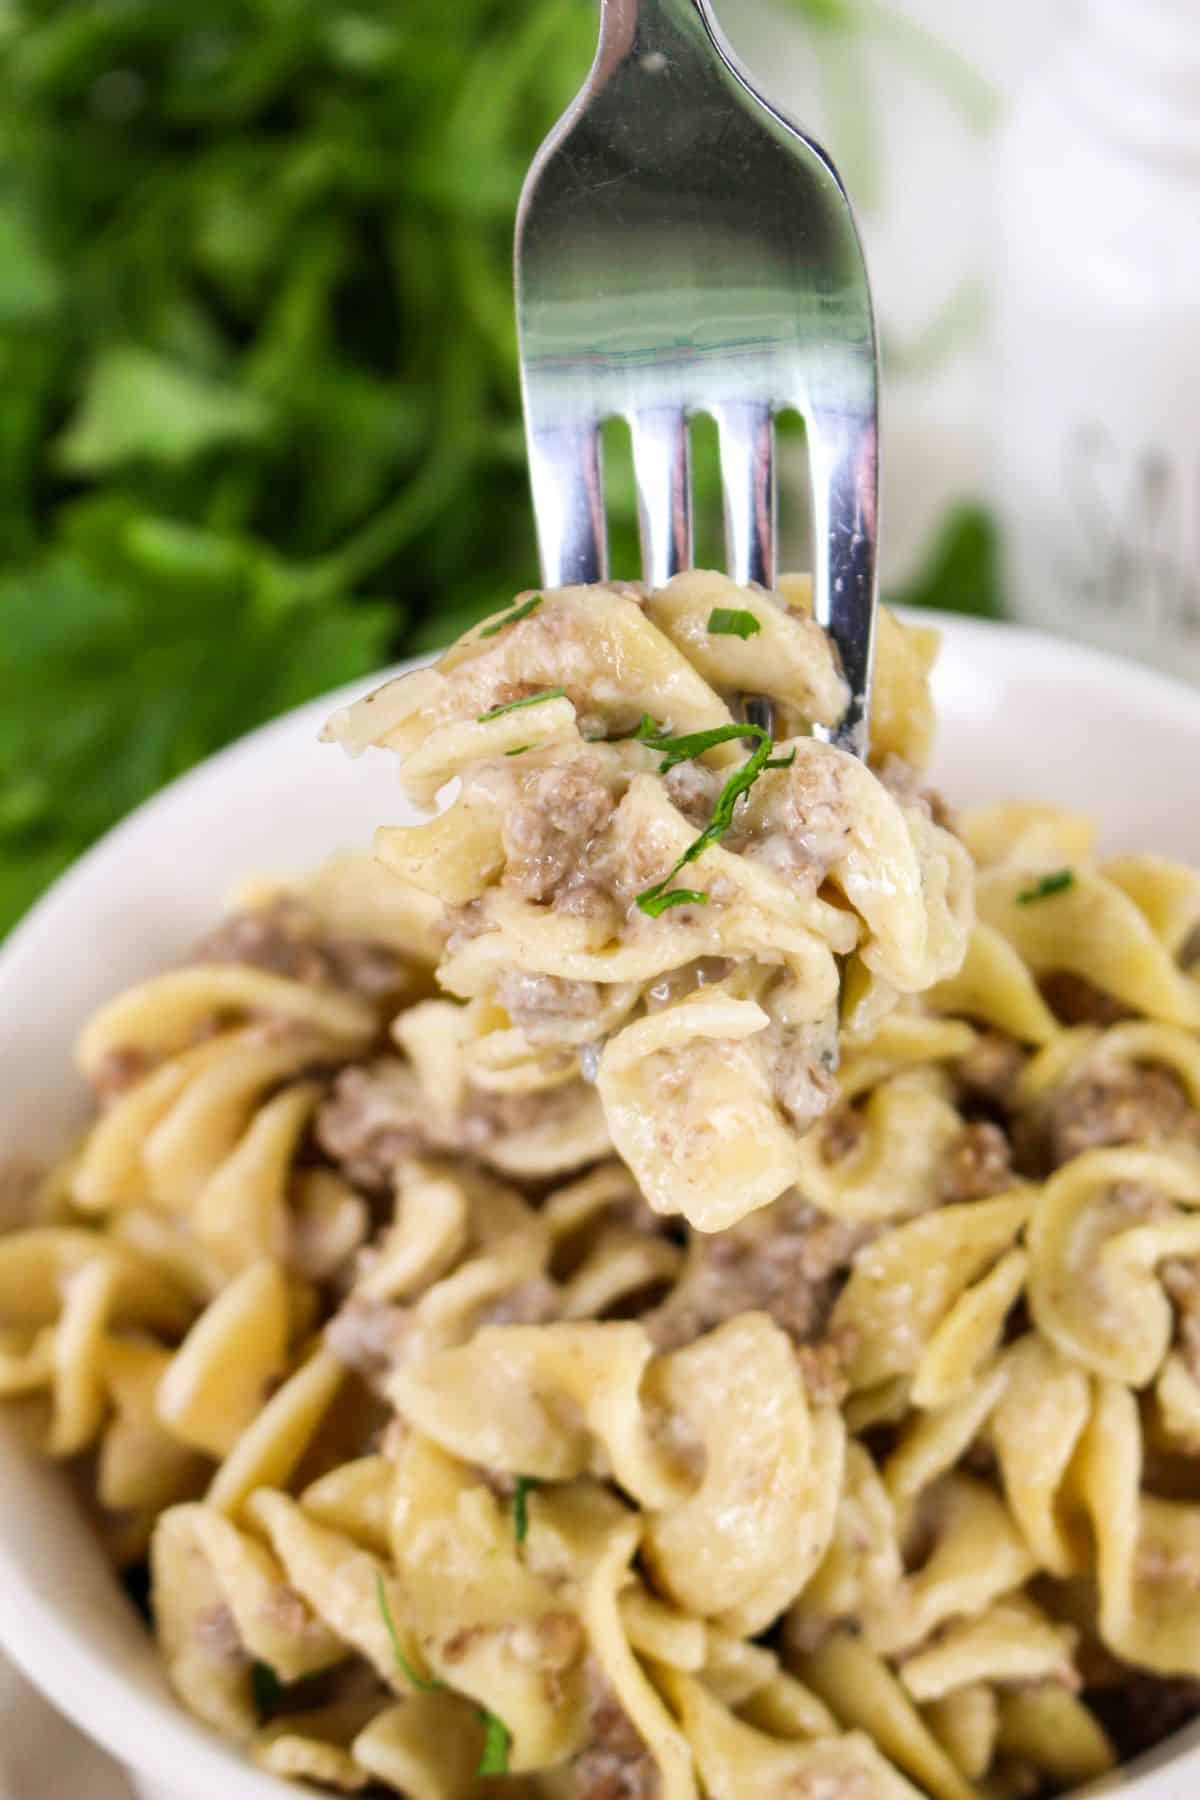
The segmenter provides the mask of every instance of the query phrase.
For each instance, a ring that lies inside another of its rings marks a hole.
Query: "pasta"
[[[437,974],[443,987],[470,1003],[477,1059],[499,1035],[507,1067],[523,1062],[529,1085],[554,1086],[591,1057],[608,1135],[656,1212],[682,1212],[695,1229],[721,1230],[796,1184],[800,1135],[829,1108],[839,1051],[840,958],[851,962],[877,1016],[897,999],[953,977],[964,959],[971,904],[966,852],[906,788],[806,732],[837,720],[846,696],[827,641],[801,607],[758,593],[747,638],[713,638],[706,626],[716,600],[740,597],[721,576],[689,572],[641,601],[625,591],[568,589],[521,599],[507,622],[490,621],[430,667],[388,684],[332,721],[329,734],[355,753],[375,744],[397,753],[406,796],[425,808],[453,781],[459,792],[428,824],[380,831],[379,856],[404,882],[445,902],[448,940]],[[742,688],[768,696],[784,732],[772,745],[764,733],[741,767],[731,703]],[[886,635],[879,685],[884,713],[907,645]],[[701,886],[676,881],[686,867]]]
[[[430,815],[305,875],[253,877],[192,960],[110,1000],[78,1039],[97,1116],[54,1168],[0,1174],[0,1391],[71,1469],[118,1568],[150,1571],[150,1620],[178,1699],[268,1772],[334,1792],[391,1791],[412,1800],[1035,1800],[1093,1780],[1200,1707],[1200,876],[1152,854],[1103,859],[1087,821],[1034,802],[954,817],[920,779],[932,732],[932,636],[882,615],[870,765],[850,761],[811,731],[838,718],[845,686],[799,578],[771,596],[698,571],[651,595],[623,588],[523,596],[439,660],[353,705],[330,729],[346,747],[396,752],[404,792]],[[772,701],[774,743],[733,716],[743,690]],[[744,638],[711,630],[714,609],[750,615]]]

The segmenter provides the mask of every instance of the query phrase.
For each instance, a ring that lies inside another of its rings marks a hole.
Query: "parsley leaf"
[[[709,826],[685,849],[665,878],[638,894],[636,904],[642,912],[656,919],[666,910],[681,904],[708,904],[709,896],[697,890],[669,890],[669,884],[682,868],[694,861],[711,845],[719,841],[731,826],[737,801],[749,791],[765,768],[770,765],[771,737],[764,728],[746,725],[732,728],[736,734],[756,738],[756,746],[747,761],[728,778],[717,800]],[[789,766],[794,757],[794,751],[789,759],[777,759],[774,766]],[[721,728],[728,736],[731,728]]]
[[[496,635],[509,625],[517,622],[529,616],[542,604],[543,596],[539,593],[523,604],[514,608],[479,633],[481,639]]]
[[[260,1725],[268,1723],[277,1709],[282,1693],[282,1683],[274,1668],[263,1660],[255,1660],[252,1664],[250,1674],[254,1707]]]
[[[1075,882],[1075,874],[1071,868],[1063,868],[1040,877],[1035,883],[1019,892],[1016,897],[1017,904],[1024,906],[1036,903],[1071,888]]]
[[[516,1478],[512,1498],[515,1537],[518,1545],[522,1545],[526,1540],[529,1525],[528,1508],[528,1495],[542,1486],[540,1479],[521,1475]]]
[[[493,707],[478,717],[477,722],[488,722],[513,711],[556,698],[566,697],[566,689],[562,686],[549,688],[517,700]]]
[[[376,1594],[378,1607],[390,1640],[397,1665],[406,1679],[414,1689],[424,1692],[442,1691],[447,1687],[445,1683],[435,1678],[422,1677],[415,1669],[405,1653],[390,1608],[382,1575],[376,1573]]]
[[[485,1728],[485,1739],[477,1771],[477,1776],[502,1775],[508,1773],[511,1733],[500,1717],[480,1708],[479,1716]]]
[[[385,608],[347,604],[308,587],[303,572],[259,547],[105,501],[77,509],[70,542],[0,577],[0,933],[35,896],[38,889],[123,813],[226,740],[335,684],[368,673],[384,656],[393,618]]]
[[[749,610],[739,609],[713,608],[707,623],[707,633],[714,635],[730,635],[745,640],[761,632],[761,621]]]
[[[695,758],[721,743],[750,737],[760,741],[768,735],[761,727],[744,724],[730,724],[690,734],[675,736],[658,728],[648,715],[644,715],[635,735],[636,740],[655,750],[664,752],[664,758],[659,771],[664,774],[681,762]]]
[[[965,504],[950,510],[940,526],[923,567],[909,584],[884,596],[891,605],[954,611],[986,618],[1003,618],[1005,609],[1000,563],[999,533],[993,517],[979,505]]]

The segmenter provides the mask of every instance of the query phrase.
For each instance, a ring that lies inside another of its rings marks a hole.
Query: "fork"
[[[688,420],[709,413],[717,424],[728,572],[736,583],[774,586],[777,531],[774,415],[795,408],[805,419],[812,493],[814,612],[837,646],[852,698],[840,724],[820,734],[861,756],[866,752],[876,578],[878,365],[871,301],[861,247],[845,191],[827,154],[757,94],[719,30],[707,0],[601,0],[599,51],[581,91],[541,147],[525,180],[517,215],[515,266],[518,332],[529,466],[543,580],[549,586],[604,580],[608,574],[600,427],[610,417],[629,421],[638,502],[643,580],[656,588],[693,562]]]

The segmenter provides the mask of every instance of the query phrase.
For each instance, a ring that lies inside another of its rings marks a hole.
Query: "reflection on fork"
[[[630,422],[645,581],[656,587],[693,562],[688,419],[706,413],[716,421],[724,499],[727,568],[736,581],[773,585],[777,537],[775,415],[794,408],[806,421],[812,489],[814,611],[837,645],[853,696],[834,741],[864,754],[876,581],[878,353],[860,243],[844,190],[827,156],[756,94],[722,38],[706,0],[603,0],[598,55],[581,92],[539,152],[525,183],[516,226],[516,289],[527,441],[543,578],[547,585],[600,580],[608,573],[600,426],[614,416]]]

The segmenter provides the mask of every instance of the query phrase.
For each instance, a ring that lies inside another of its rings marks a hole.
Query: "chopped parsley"
[[[1018,892],[1016,899],[1018,905],[1029,905],[1043,900],[1071,888],[1075,882],[1075,874],[1071,868],[1064,868],[1044,875],[1032,885]]]
[[[477,1715],[485,1730],[485,1738],[477,1771],[478,1776],[507,1774],[511,1737],[510,1731],[499,1717],[480,1706]],[[405,1654],[391,1611],[382,1575],[376,1574],[376,1592],[378,1607],[389,1637],[397,1665],[413,1688],[422,1692],[446,1691],[446,1684],[439,1680],[420,1676]],[[259,1670],[263,1671],[273,1685],[271,1705],[277,1699],[280,1685],[274,1672],[266,1664],[256,1663],[252,1671],[256,1700],[262,1718],[267,1709],[258,1702]]]
[[[418,1691],[431,1692],[443,1690],[446,1684],[439,1680],[421,1676],[415,1669],[404,1651],[390,1608],[382,1575],[376,1574],[376,1593],[379,1610],[388,1634],[398,1667],[412,1687]]]
[[[721,735],[698,733],[691,738],[673,739],[674,748],[679,751],[687,743],[707,739],[718,742],[735,736],[755,739],[755,747],[747,761],[729,777],[719,795],[709,825],[685,850],[665,878],[638,894],[636,904],[648,917],[657,918],[672,907],[685,904],[707,904],[710,896],[700,891],[668,888],[670,883],[682,868],[694,861],[710,846],[720,841],[731,825],[737,803],[751,788],[765,768],[791,766],[796,752],[783,759],[771,759],[772,738],[765,728],[749,725],[716,728]],[[663,764],[664,770],[675,765],[669,760]],[[666,747],[660,742],[652,747]]]
[[[714,635],[732,635],[744,640],[760,633],[762,628],[759,620],[752,612],[741,609],[715,608],[710,613],[707,625],[708,633]]]
[[[478,717],[477,722],[488,722],[513,711],[556,698],[566,697],[566,689],[560,686],[550,688],[514,701],[493,707]]]
[[[760,739],[769,735],[759,727],[735,723],[677,737],[660,727],[648,715],[644,715],[633,737],[639,742],[665,754],[659,772],[664,774],[681,762],[698,757],[720,744],[749,737]]]
[[[267,1724],[274,1715],[281,1697],[283,1684],[273,1667],[264,1661],[256,1660],[252,1663],[250,1674],[253,1701],[256,1715],[260,1724]]]
[[[517,622],[529,616],[542,604],[543,596],[537,593],[531,599],[509,611],[479,633],[480,638],[486,638],[496,635],[509,625]]]
[[[481,1708],[479,1715],[485,1729],[485,1739],[477,1771],[478,1777],[507,1774],[511,1741],[511,1732],[499,1717]]]
[[[528,1507],[528,1495],[540,1488],[542,1484],[538,1478],[521,1475],[516,1478],[512,1498],[515,1537],[518,1545],[524,1544],[528,1533],[529,1522]]]
[[[523,754],[532,747],[528,744],[523,744],[505,751],[506,757],[514,757]]]

